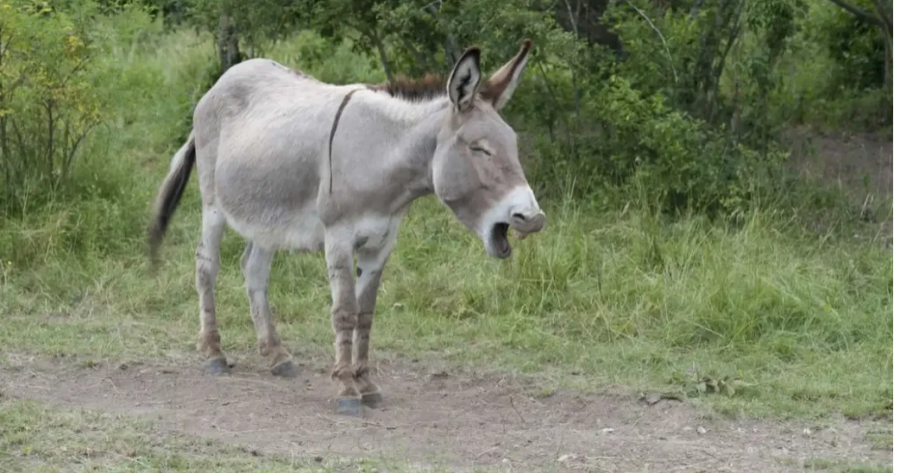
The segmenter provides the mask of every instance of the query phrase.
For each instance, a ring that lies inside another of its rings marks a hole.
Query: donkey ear
[[[463,111],[469,109],[473,104],[478,91],[478,87],[481,81],[480,58],[480,49],[476,47],[472,47],[464,52],[456,64],[451,74],[447,84],[447,91],[451,101],[457,111]]]
[[[503,108],[512,96],[525,67],[527,61],[528,55],[533,43],[530,39],[526,39],[523,43],[517,55],[498,70],[493,75],[487,82],[481,92],[481,96],[487,101],[493,104],[494,108],[498,111]]]

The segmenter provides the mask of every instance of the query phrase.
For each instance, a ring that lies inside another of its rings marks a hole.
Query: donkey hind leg
[[[220,347],[221,340],[217,325],[215,301],[215,286],[219,269],[220,243],[223,235],[225,224],[224,216],[214,204],[203,206],[201,239],[198,245],[196,253],[196,288],[199,296],[200,312],[200,331],[198,339],[198,350],[206,357],[206,369],[209,373],[216,374],[226,373],[228,369],[226,358]]]
[[[267,288],[274,252],[250,241],[247,246],[241,259],[241,267],[246,283],[246,290],[250,305],[251,316],[257,332],[259,354],[268,359],[270,370],[275,376],[292,377],[298,373],[291,356],[283,346],[274,326],[267,294]]]
[[[392,244],[375,251],[360,250],[357,255],[357,270],[356,293],[359,313],[354,335],[353,369],[356,385],[360,392],[363,404],[374,408],[382,399],[379,387],[371,380],[368,362],[368,355],[370,332],[372,327],[378,290],[383,269],[392,250]]]
[[[336,410],[338,414],[357,416],[361,415],[361,398],[354,381],[352,366],[352,336],[357,323],[358,305],[355,296],[353,274],[353,247],[345,243],[351,239],[336,238],[326,232],[325,249],[328,273],[332,296],[332,324],[335,337],[335,363],[331,376],[332,380],[338,381],[340,385],[336,401]]]

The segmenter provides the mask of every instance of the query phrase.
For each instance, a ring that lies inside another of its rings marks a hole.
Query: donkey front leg
[[[375,407],[382,399],[379,387],[371,380],[368,364],[368,354],[371,328],[373,323],[377,294],[380,285],[383,269],[391,252],[393,244],[379,250],[360,250],[357,255],[357,271],[356,294],[359,310],[358,320],[354,334],[354,377],[362,398],[362,402],[370,407]]]
[[[336,413],[357,416],[361,414],[361,402],[360,395],[355,385],[352,367],[352,336],[357,323],[358,306],[354,291],[353,268],[353,250],[349,239],[336,238],[332,235],[326,235],[325,249],[328,273],[332,296],[332,323],[335,336],[335,363],[331,377],[340,383],[336,404]]]
[[[259,352],[261,356],[268,358],[270,370],[275,376],[292,377],[298,373],[291,356],[284,347],[275,329],[267,294],[267,288],[274,252],[250,241],[247,246],[241,259],[241,268],[245,278],[247,294],[251,310],[251,315],[257,334]]]

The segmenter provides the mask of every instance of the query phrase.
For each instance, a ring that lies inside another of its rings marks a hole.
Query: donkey
[[[270,60],[253,59],[232,66],[200,100],[193,114],[193,127],[185,144],[176,152],[155,201],[149,234],[150,256],[153,261],[196,162],[202,203],[202,233],[196,252],[196,285],[200,309],[199,351],[206,357],[205,370],[218,375],[229,370],[220,342],[213,291],[219,269],[220,243],[226,223],[248,242],[240,261],[261,356],[267,358],[272,375],[289,376],[297,369],[275,330],[266,291],[274,251],[324,252],[331,290],[335,356],[331,379],[339,386],[334,409],[341,415],[360,415],[362,405],[373,406],[382,400],[379,387],[371,380],[368,363],[370,333],[382,271],[396,242],[399,225],[414,199],[434,193],[462,224],[481,239],[488,256],[507,259],[513,251],[506,235],[511,227],[520,239],[543,229],[545,218],[519,164],[516,132],[497,114],[511,98],[524,69],[532,42],[525,40],[516,56],[482,82],[479,47],[467,49],[446,78],[429,76],[421,80],[403,80],[381,85],[329,85]]]

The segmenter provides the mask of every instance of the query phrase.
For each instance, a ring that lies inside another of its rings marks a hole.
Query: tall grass
[[[639,389],[670,389],[688,368],[713,377],[739,376],[751,385],[732,397],[710,397],[721,409],[750,414],[819,415],[837,411],[854,414],[878,412],[892,395],[891,257],[877,242],[801,232],[793,218],[764,208],[751,211],[737,227],[692,215],[670,220],[651,213],[637,199],[609,206],[566,198],[543,201],[549,220],[545,231],[517,244],[514,257],[506,261],[489,260],[481,246],[435,198],[426,198],[413,205],[383,279],[373,335],[375,358],[405,355],[543,375],[553,384],[573,384],[596,391],[616,383]],[[149,202],[189,124],[190,110],[214,52],[208,39],[185,31],[166,35],[158,31],[142,39],[139,46],[119,49],[109,60],[126,65],[121,85],[122,105],[105,133],[94,136],[91,150],[109,149],[77,168],[83,187],[77,198],[57,199],[0,226],[0,344],[4,351],[118,358],[159,357],[197,361],[194,346],[198,315],[192,263],[200,220],[196,182],[191,181],[163,250],[166,265],[153,277],[145,270],[144,245]],[[277,254],[269,292],[281,336],[303,361],[326,362],[331,353],[330,294],[322,256]],[[217,297],[224,347],[232,356],[246,357],[256,342],[237,262],[244,243],[230,230],[224,241]],[[332,81],[375,80],[378,66],[353,54],[347,45],[330,46],[306,34],[272,49],[269,56]],[[339,60],[315,64],[315,53]]]

